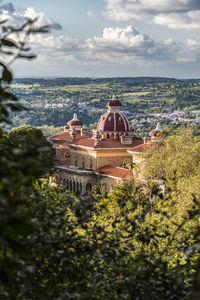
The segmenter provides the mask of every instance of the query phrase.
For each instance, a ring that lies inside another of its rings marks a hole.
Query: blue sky
[[[52,31],[47,35],[40,35],[32,37],[30,41],[33,51],[38,54],[37,59],[31,62],[23,61],[14,65],[15,75],[20,76],[42,76],[107,77],[130,76],[161,76],[183,78],[200,78],[200,36],[199,32],[200,26],[200,0],[194,0],[67,0],[15,0],[11,2],[0,0],[0,13],[10,17],[13,22],[23,21],[23,16],[28,15],[32,16],[39,12],[39,24],[52,24]]]

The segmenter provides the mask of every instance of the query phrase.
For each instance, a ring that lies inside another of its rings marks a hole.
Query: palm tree
[[[129,170],[130,175],[134,176],[132,175],[135,175],[137,178],[138,176],[138,163],[133,162],[129,162],[128,158],[127,160],[124,161],[124,165],[126,168],[126,165]]]
[[[151,204],[153,210],[155,208],[155,204],[156,202],[158,197],[161,193],[160,187],[158,183],[154,181],[150,180],[149,179],[146,183],[145,187],[147,188],[149,195],[149,201]]]

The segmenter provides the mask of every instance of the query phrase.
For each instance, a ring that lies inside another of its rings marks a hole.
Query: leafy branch
[[[8,20],[4,20],[0,21],[0,53],[1,57],[0,62],[0,122],[5,122],[10,123],[9,118],[9,111],[20,111],[26,109],[16,101],[19,99],[9,91],[11,83],[13,79],[13,73],[9,66],[18,59],[25,59],[30,60],[36,58],[36,55],[31,52],[31,47],[27,46],[28,41],[29,37],[33,34],[44,33],[48,33],[50,27],[47,25],[39,27],[36,25],[38,18],[32,19],[27,18],[25,23],[18,27],[7,25]]]

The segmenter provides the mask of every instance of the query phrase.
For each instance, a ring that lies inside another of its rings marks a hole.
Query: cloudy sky
[[[200,78],[200,0],[55,0],[14,0],[10,2],[0,0],[0,11],[1,17],[9,18],[12,23],[19,24],[24,21],[25,16],[34,17],[39,14],[38,25],[50,24],[52,28],[49,34],[36,35],[30,38],[32,49],[38,54],[37,59],[31,62],[22,61],[14,65],[15,75],[20,76],[31,76],[102,77],[137,76],[160,76],[182,78]]]

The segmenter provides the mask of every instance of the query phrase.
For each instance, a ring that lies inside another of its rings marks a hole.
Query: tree
[[[198,257],[196,251],[199,240],[199,196],[198,192],[199,166],[199,143],[190,143],[191,148],[184,147],[183,138],[178,138],[176,142],[169,140],[174,157],[179,164],[174,166],[167,149],[163,148],[155,164],[151,156],[147,157],[149,165],[154,165],[153,171],[148,173],[150,177],[162,175],[171,192],[162,200],[157,199],[155,214],[151,215],[148,196],[143,193],[142,189],[131,180],[120,185],[107,196],[99,188],[94,190],[94,195],[84,199],[77,199],[67,193],[63,193],[60,187],[53,188],[48,185],[47,175],[41,178],[49,165],[50,155],[46,148],[48,144],[37,130],[28,127],[14,130],[8,135],[0,130],[0,263],[1,267],[0,278],[0,299],[92,299],[96,300],[111,299],[188,299],[192,280],[193,265]],[[8,91],[8,87],[12,80],[12,73],[6,64],[1,64],[3,69],[0,94],[2,120],[8,121],[8,111],[16,106],[16,98]],[[28,34],[33,31],[33,22],[29,20],[26,25],[18,29],[8,28],[4,30]],[[180,196],[184,199],[186,205],[178,216],[174,212],[180,205]],[[184,182],[189,183],[188,177],[194,179],[195,187],[188,184],[184,194],[184,185],[181,177],[184,173]],[[22,50],[21,46],[13,42],[9,47]],[[158,169],[154,166],[162,166],[163,175]],[[193,136],[187,135],[188,140],[193,142]],[[166,161],[170,166],[169,171],[165,165]],[[14,103],[10,104],[7,99],[12,99]],[[192,167],[195,167],[195,174],[192,173]],[[171,174],[177,175],[171,179]],[[42,148],[40,142],[44,143]],[[184,155],[179,158],[180,153]]]
[[[126,161],[125,159],[124,165],[125,163],[125,168],[126,166],[129,170],[130,175],[133,175],[133,172],[134,174],[137,178],[138,172],[138,164],[134,162],[130,163],[132,162],[129,162],[128,158]]]
[[[32,181],[43,173],[48,164],[38,167],[38,163],[34,165],[35,161],[32,157],[32,153],[28,149],[20,147],[20,145],[12,142],[6,134],[1,129],[0,134],[0,270],[0,294],[1,298],[15,298],[16,296],[12,288],[12,284],[18,280],[22,275],[24,271],[31,272],[31,267],[26,259],[24,261],[24,256],[28,251],[27,245],[24,245],[23,241],[33,229],[33,222],[25,218],[24,213],[28,203],[27,199],[31,191]],[[13,77],[10,65],[18,58],[32,59],[34,56],[28,52],[31,49],[26,47],[26,38],[31,34],[47,31],[47,27],[38,28],[35,24],[34,20],[27,20],[26,23],[19,27],[7,26],[7,20],[1,20],[0,25],[0,51],[5,59],[0,61],[1,72],[0,83],[0,122],[9,122],[9,111],[21,110],[22,106],[17,101],[17,97],[10,92],[10,87]]]

